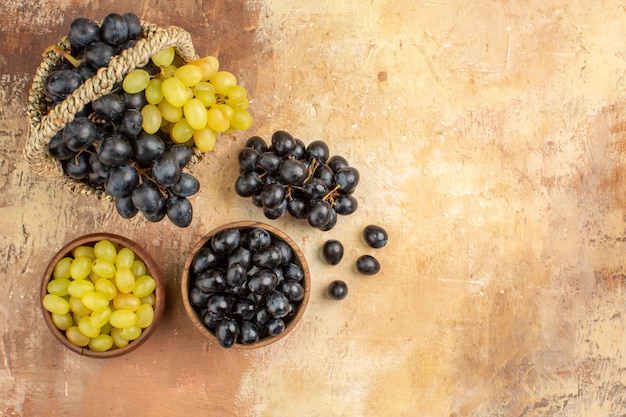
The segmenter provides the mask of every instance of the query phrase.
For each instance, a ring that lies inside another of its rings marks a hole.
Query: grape
[[[229,88],[233,86],[237,85],[237,80],[234,74],[227,71],[217,71],[209,80],[210,82],[215,88],[216,93],[223,95],[225,95]]]
[[[133,155],[133,149],[129,140],[121,133],[113,133],[113,134],[106,136],[102,141],[98,154],[98,160],[102,163],[108,166],[119,166],[128,162]]]
[[[313,200],[322,199],[328,192],[328,188],[325,182],[318,178],[313,177],[308,180],[304,184],[302,188],[302,192],[308,200]]]
[[[264,188],[261,194],[262,201],[264,206],[270,209],[274,209],[279,207],[283,202],[285,198],[285,188],[281,184],[275,183]]]
[[[141,24],[140,20],[136,14],[132,13],[126,13],[122,15],[122,16],[126,23],[128,28],[128,39],[134,39],[138,38],[141,33]]]
[[[273,290],[277,283],[278,279],[275,273],[270,270],[266,269],[261,269],[254,273],[248,281],[248,286],[250,290],[254,293],[258,295],[263,295],[268,293]]]
[[[254,149],[260,154],[267,151],[267,145],[262,137],[258,136],[251,136],[246,142],[245,146]]]
[[[106,278],[100,278],[94,283],[95,291],[105,296],[108,300],[112,300],[117,294],[117,289],[114,283],[110,280]]]
[[[132,218],[138,213],[138,209],[134,205],[132,201],[132,194],[115,198],[115,204],[116,210],[120,216],[126,219]]]
[[[334,265],[339,264],[343,257],[344,253],[344,248],[341,242],[334,239],[330,239],[325,242],[323,246],[322,253],[324,258],[329,264]]]
[[[278,156],[286,156],[292,152],[295,148],[296,144],[295,140],[292,135],[287,132],[283,131],[277,131],[272,134],[271,140],[272,146]]]
[[[94,286],[92,284],[92,290],[85,293],[81,296],[81,300],[86,307],[95,312],[102,312],[107,308],[109,304],[109,300],[102,294],[93,291]],[[89,281],[75,281],[72,283],[85,282],[91,282]]]
[[[267,173],[277,173],[283,159],[278,155],[271,151],[267,151],[260,154],[257,161],[257,165]]]
[[[116,268],[115,264],[107,260],[100,258],[102,259],[95,259],[92,263],[92,270],[98,277],[107,278],[107,279],[115,277]]]
[[[345,168],[349,166],[347,160],[343,157],[339,155],[334,155],[328,159],[327,163],[330,168],[333,172],[336,172],[343,168]]]
[[[330,214],[330,218],[328,222],[319,228],[319,230],[324,231],[328,231],[332,229],[336,224],[338,220],[338,215],[335,209],[331,207]]]
[[[186,87],[190,87],[195,85],[202,81],[203,77],[203,71],[199,66],[188,64],[178,67],[174,73],[174,77],[182,81]]]
[[[128,39],[128,25],[125,19],[120,15],[116,13],[111,13],[104,18],[100,27],[101,39],[111,45],[116,46]]]
[[[377,259],[370,255],[362,255],[357,259],[356,264],[357,270],[361,273],[367,275],[373,275],[379,272],[380,268],[380,265]]]
[[[386,231],[382,227],[375,225],[369,225],[364,228],[363,233],[363,237],[367,244],[373,248],[382,248],[387,244],[388,240],[388,235]]]
[[[131,293],[118,293],[114,299],[112,300],[115,310],[119,310],[124,309],[134,312],[138,310],[141,304],[140,298]]]
[[[134,69],[125,76],[123,80],[122,86],[125,92],[132,94],[138,93],[145,90],[150,82],[150,76],[146,70],[140,69]]]
[[[168,199],[166,204],[167,208],[167,216],[171,222],[175,225],[179,227],[185,227],[189,226],[192,220],[192,208],[191,204],[187,198],[178,196],[173,196]]]
[[[96,258],[101,258],[110,262],[115,263],[117,255],[117,250],[114,244],[108,240],[104,239],[94,244],[93,251]]]
[[[255,169],[257,161],[259,156],[259,152],[253,148],[247,147],[242,149],[241,149],[238,155],[238,159],[239,165],[243,171],[251,171]]]
[[[325,225],[330,221],[331,213],[331,208],[329,203],[323,200],[317,200],[311,203],[307,218],[308,222],[310,226],[315,228],[319,228]]]
[[[358,170],[353,167],[345,167],[347,168],[342,168],[336,172],[335,177],[335,183],[340,187],[338,191],[343,194],[351,194],[356,187],[359,181],[360,176]]]
[[[280,284],[279,288],[280,292],[284,294],[289,301],[300,301],[304,298],[305,292],[304,287],[298,281],[294,280],[286,280]]]
[[[269,232],[265,229],[258,227],[253,229],[247,234],[245,242],[244,242],[250,250],[255,252],[262,248],[266,247],[271,244],[272,238]]]
[[[288,298],[281,292],[274,290],[268,295],[266,303],[266,307],[268,312],[275,318],[281,318],[286,316],[290,311],[290,306]]]
[[[63,139],[68,149],[77,152],[86,149],[94,143],[98,138],[97,128],[92,121],[84,117],[77,117],[66,125],[63,131]]]
[[[171,187],[171,191],[177,196],[182,197],[188,197],[196,194],[199,190],[200,185],[198,180],[195,177],[188,173],[182,173],[178,181]]]
[[[139,177],[137,171],[129,165],[125,164],[125,165],[118,166],[111,168],[104,185],[106,192],[115,197],[122,197],[130,195],[137,186],[139,181]]]
[[[163,80],[159,78],[154,78],[150,80],[145,88],[145,92],[144,94],[147,102],[154,105],[158,105],[164,98],[162,90],[162,84]]]
[[[202,58],[194,60],[188,63],[191,65],[194,65],[198,67],[202,70],[202,81],[207,81],[218,71],[219,67],[219,62],[217,58],[213,56],[207,56]]]
[[[173,141],[177,143],[185,143],[192,138],[194,133],[194,129],[185,118],[182,118],[174,124],[174,125],[171,129],[170,136]]]
[[[70,311],[70,306],[68,302],[63,298],[57,295],[53,294],[47,294],[42,298],[42,303],[45,309],[50,312],[56,314],[61,315],[65,314]]]
[[[153,63],[158,66],[166,66],[171,65],[174,59],[175,55],[175,48],[172,46],[164,49],[158,52],[150,58]]]
[[[176,158],[171,152],[167,151],[154,161],[152,168],[152,175],[155,181],[162,186],[169,187],[173,186],[179,179],[181,175],[181,169]]]
[[[141,109],[149,102],[146,100],[146,96],[143,91],[134,94],[130,94],[125,92],[121,94],[121,95],[125,108],[129,109],[133,109],[141,111]]]
[[[177,107],[181,107],[189,100],[188,89],[182,81],[178,78],[168,77],[162,83],[162,90],[164,98],[173,106]]]
[[[217,132],[224,132],[228,130],[230,126],[230,120],[227,113],[221,108],[216,105],[214,105],[207,110],[207,123],[209,127],[213,130]]]
[[[344,215],[348,215],[353,213],[358,207],[358,201],[351,195],[340,195],[334,200],[335,204],[334,208],[337,214]]]
[[[301,139],[296,138],[295,141],[296,145],[294,149],[291,151],[290,155],[297,159],[302,159],[305,157],[306,147],[304,143]]]
[[[98,98],[91,103],[92,110],[99,116],[111,120],[118,120],[124,115],[125,109],[124,102],[120,95],[116,93],[109,93]]]
[[[235,190],[238,195],[242,197],[249,197],[262,189],[262,183],[257,172],[251,171],[253,172],[246,172],[238,177],[235,186]]]
[[[81,153],[67,160],[63,161],[62,166],[64,173],[71,178],[77,179],[79,180],[84,178],[88,175],[89,167],[89,155],[85,153]]]
[[[225,318],[219,321],[216,328],[216,335],[219,343],[223,348],[228,348],[232,347],[238,338],[240,332],[240,328],[236,321],[232,319]]]
[[[145,182],[138,185],[132,193],[132,201],[135,207],[143,213],[146,214],[156,214],[162,210],[165,205],[165,200],[156,186],[151,182]]]
[[[251,127],[253,122],[252,117],[248,111],[244,110],[235,110],[234,115],[231,117],[230,122],[231,127],[238,130],[246,130]]]
[[[84,55],[87,62],[95,69],[107,66],[111,58],[116,55],[115,50],[112,46],[104,42],[96,42],[90,44],[86,46]]]
[[[100,28],[96,22],[90,19],[84,18],[76,18],[71,23],[68,37],[73,49],[81,49],[90,44],[100,41]]]
[[[75,156],[75,152],[71,151],[65,144],[63,137],[63,129],[57,132],[50,140],[48,144],[48,149],[51,155],[56,159],[61,161],[69,159]]]
[[[306,149],[305,154],[305,158],[310,159],[314,159],[321,164],[325,164],[329,157],[329,149],[328,145],[324,142],[320,140],[315,140],[317,141],[310,142]]]
[[[188,122],[191,127],[196,130],[200,130],[204,128],[207,124],[207,111],[203,103],[199,99],[194,98],[184,104],[183,109],[183,113],[185,118]]]
[[[293,159],[283,159],[280,164],[279,169],[279,174],[282,180],[286,183],[292,185],[302,185],[308,175],[308,171],[306,166],[301,160]]]
[[[72,326],[66,330],[66,335],[67,339],[73,344],[77,346],[82,347],[87,346],[90,340],[90,338],[82,334],[82,333],[77,326]]]
[[[193,154],[190,146],[183,144],[176,144],[169,148],[169,152],[173,155],[176,160],[181,168],[183,167],[190,161]]]
[[[136,325],[137,326],[143,329],[149,327],[152,323],[154,319],[154,310],[152,306],[148,304],[143,304],[137,309],[136,314],[137,318]]]
[[[239,229],[235,228],[230,228],[217,232],[211,239],[211,245],[214,250],[219,253],[231,253],[238,247],[240,242],[241,236]]]
[[[140,275],[136,280],[135,284],[135,288],[133,290],[133,294],[137,297],[141,298],[146,297],[153,293],[156,287],[156,282],[152,276],[148,275]]]
[[[269,319],[266,324],[266,327],[269,334],[274,337],[279,335],[284,331],[286,327],[285,323],[282,319],[278,318],[273,318],[275,319]]]
[[[70,70],[58,70],[50,73],[48,77],[46,78],[44,86],[44,93],[47,97],[56,102],[62,101],[81,85],[83,82],[83,78],[75,72]]]
[[[77,67],[72,70],[73,71],[81,76],[81,78],[85,81],[94,76],[96,73],[95,69],[85,62],[82,63]]]
[[[309,206],[307,201],[303,198],[296,196],[289,200],[287,209],[291,216],[297,219],[307,219],[308,217]]]
[[[336,300],[340,300],[346,297],[348,293],[348,289],[347,285],[344,281],[340,280],[336,280],[331,282],[328,286],[327,290],[329,295]]]
[[[250,345],[258,342],[260,338],[260,333],[257,326],[253,323],[249,321],[244,321],[241,326],[240,335],[241,343],[245,345]]]
[[[269,219],[277,219],[283,216],[287,211],[287,207],[288,205],[287,200],[283,200],[279,206],[274,208],[263,207],[263,212],[265,216]]]
[[[145,133],[140,134],[133,143],[134,147],[134,152],[136,160],[142,164],[149,165],[161,156],[165,150],[165,144],[161,138],[154,134],[150,134],[143,132]]]

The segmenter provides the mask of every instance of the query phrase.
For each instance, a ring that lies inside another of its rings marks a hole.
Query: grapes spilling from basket
[[[266,218],[277,219],[288,213],[294,218],[308,221],[310,226],[327,232],[336,225],[339,215],[348,215],[354,213],[358,206],[358,201],[353,195],[360,178],[359,171],[354,167],[350,166],[345,158],[339,155],[330,156],[328,144],[320,140],[312,141],[307,145],[301,140],[284,131],[275,131],[272,136],[269,147],[263,138],[256,136],[249,138],[245,146],[238,154],[240,173],[235,183],[235,192],[242,197],[250,197],[255,205],[262,208]]]
[[[51,156],[60,161],[64,174],[75,180],[81,181],[114,197],[116,210],[123,217],[129,219],[141,212],[150,222],[157,222],[167,217],[177,227],[188,227],[193,217],[193,209],[189,198],[200,190],[199,180],[185,170],[195,154],[211,151],[215,146],[218,134],[248,129],[252,124],[247,93],[231,72],[220,70],[218,58],[212,56],[202,57],[184,64],[176,62],[176,52],[173,46],[158,51],[145,66],[131,70],[110,92],[89,103],[67,124],[49,140],[48,149]],[[136,14],[112,14],[106,16],[100,25],[90,19],[78,18],[71,23],[69,36],[71,48],[68,52],[57,46],[49,47],[64,57],[49,74],[44,84],[44,93],[52,105],[64,100],[102,67],[107,66],[112,58],[126,49],[135,46],[142,36],[142,26]]]

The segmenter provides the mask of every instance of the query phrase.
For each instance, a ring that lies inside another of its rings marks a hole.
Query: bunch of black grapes
[[[242,197],[250,197],[255,205],[262,208],[266,219],[278,219],[286,213],[297,219],[306,219],[311,227],[327,232],[336,225],[339,215],[350,215],[357,209],[358,203],[353,193],[359,181],[359,170],[349,165],[344,157],[338,155],[330,156],[328,146],[324,141],[316,140],[305,145],[302,140],[294,138],[290,133],[280,130],[273,133],[269,147],[263,138],[256,136],[249,138],[244,148],[239,151],[238,158],[240,173],[235,184],[235,192]]]

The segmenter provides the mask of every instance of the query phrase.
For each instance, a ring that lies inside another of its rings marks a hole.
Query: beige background
[[[626,412],[626,373],[624,309],[625,186],[626,8],[619,0],[581,1],[429,1],[229,0],[172,2],[157,0],[97,2],[5,0],[0,6],[0,411],[2,416],[404,416],[623,416]],[[21,155],[28,129],[25,107],[30,81],[44,48],[66,34],[73,17],[100,19],[112,12],[135,11],[142,19],[162,25],[179,25],[190,32],[199,55],[218,53],[224,69],[236,73],[252,99],[253,127],[247,132],[221,138],[216,149],[195,170],[203,189],[193,200],[195,218],[189,229],[120,218],[109,203],[69,193],[50,179],[30,173]],[[267,137],[282,128],[307,141],[322,139],[361,170],[358,211],[326,234],[287,218],[271,222],[295,238],[309,260],[313,282],[310,304],[298,328],[278,344],[257,351],[224,350],[204,339],[185,316],[179,290],[181,267],[193,245],[212,228],[232,220],[265,220],[258,208],[233,193],[237,151],[252,133]],[[61,348],[45,327],[38,304],[39,283],[48,259],[66,241],[93,231],[111,231],[140,241],[161,264],[167,279],[167,311],[154,336],[143,347],[124,357],[102,361],[83,358]],[[372,222],[388,228],[390,244],[381,250],[367,249],[360,236],[362,228]],[[343,263],[333,268],[319,258],[319,247],[328,238],[340,239],[347,248]],[[356,274],[352,262],[364,252],[377,255],[383,270],[372,278]],[[351,286],[348,298],[338,303],[322,296],[328,283],[340,277]]]

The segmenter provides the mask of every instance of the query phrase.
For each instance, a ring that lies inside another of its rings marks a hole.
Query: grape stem
[[[52,45],[45,49],[43,54],[44,56],[50,52],[53,51],[61,55],[75,67],[75,68],[80,66],[82,61],[74,57],[69,53],[57,45]]]
[[[325,201],[329,201],[331,204],[331,206],[334,205],[334,198],[337,194],[337,191],[342,187],[340,186],[342,185],[338,184],[322,198]]]
[[[157,182],[147,174],[148,168],[142,168],[138,166],[136,162],[131,162],[128,164],[137,171],[139,175],[139,184],[143,183],[144,179],[149,181],[156,185],[157,188],[164,198],[169,198],[170,194],[167,189],[167,188]]]

